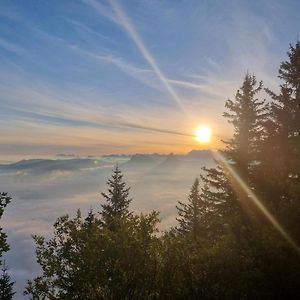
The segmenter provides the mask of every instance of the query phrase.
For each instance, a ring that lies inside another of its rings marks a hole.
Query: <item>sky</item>
[[[82,155],[99,155],[113,153],[132,153],[169,152],[182,153],[195,149],[221,147],[219,139],[229,137],[232,130],[222,116],[225,100],[233,98],[246,72],[256,75],[259,80],[263,80],[266,87],[276,90],[278,85],[277,72],[280,62],[285,59],[289,43],[294,43],[299,36],[300,24],[299,14],[300,2],[296,0],[287,1],[261,0],[246,1],[220,0],[149,0],[129,1],[63,0],[41,1],[1,0],[0,8],[0,160],[53,156],[58,153]],[[205,124],[212,128],[213,138],[209,144],[202,145],[196,142],[193,136],[196,126]]]

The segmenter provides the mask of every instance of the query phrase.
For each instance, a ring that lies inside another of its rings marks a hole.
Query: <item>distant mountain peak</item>
[[[194,150],[190,151],[186,156],[189,158],[204,159],[212,159],[213,157],[211,150]]]

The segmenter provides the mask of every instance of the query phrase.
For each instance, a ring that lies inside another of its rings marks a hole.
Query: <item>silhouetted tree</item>
[[[0,276],[0,300],[12,300],[15,293],[13,290],[13,288],[14,282],[12,282],[10,277],[7,272],[8,270],[7,265],[6,267],[5,262],[4,260],[3,265],[1,271],[2,272]]]
[[[9,246],[6,241],[7,236],[3,231],[2,233],[2,229],[0,226],[0,257],[2,256],[3,252],[5,252],[9,250]],[[4,212],[4,208],[10,203],[11,199],[7,194],[8,193],[0,193],[0,220]]]
[[[42,268],[42,275],[29,282],[24,293],[34,299],[98,299],[154,299],[157,282],[159,240],[156,236],[158,219],[158,213],[154,212],[139,216],[129,213],[129,189],[125,187],[120,169],[116,168],[113,172],[112,179],[108,181],[109,190],[108,194],[103,194],[107,202],[102,205],[103,210],[97,216],[91,209],[86,218],[82,219],[80,211],[77,212],[77,216],[73,219],[66,215],[58,219],[54,225],[54,235],[49,241],[41,236],[33,236],[37,246],[36,253],[38,262]]]
[[[131,189],[126,187],[126,183],[123,180],[123,174],[117,166],[113,171],[111,178],[107,180],[108,192],[106,193],[101,193],[104,198],[106,202],[102,206],[102,211],[100,212],[102,219],[103,225],[111,229],[116,229],[121,219],[125,220],[131,213],[129,211],[129,206],[132,199],[129,198],[129,190]]]
[[[279,175],[278,182],[279,186],[296,183],[297,185],[300,178],[300,93],[300,43],[298,40],[294,46],[291,44],[288,53],[288,60],[281,63],[279,70],[279,77],[283,82],[280,86],[280,94],[277,94],[266,88],[266,90],[273,100],[271,104],[270,119],[267,127],[268,133],[265,145],[265,153],[266,171],[269,171],[269,177],[274,172]],[[273,167],[269,158],[276,155]],[[266,155],[272,152],[272,156]]]
[[[279,188],[287,183],[288,175],[291,169],[290,163],[291,147],[289,139],[293,134],[292,127],[292,113],[293,109],[292,106],[291,89],[285,84],[281,86],[281,93],[278,95],[266,88],[267,93],[271,96],[272,100],[270,107],[270,115],[269,120],[265,123],[266,137],[261,148],[263,149],[261,158],[263,162],[261,170],[262,174],[261,177],[269,181],[269,183],[276,182],[277,188],[275,188],[277,193]]]
[[[205,174],[200,176],[204,185],[201,191],[202,201],[210,204],[207,228],[207,238],[201,242],[177,245],[177,240],[170,245],[175,245],[178,261],[181,271],[175,268],[174,274],[178,274],[174,281],[184,282],[179,293],[178,299],[182,298],[189,299],[228,299],[255,298],[257,294],[254,287],[258,285],[260,278],[260,274],[255,265],[252,247],[256,232],[253,227],[252,222],[253,208],[252,201],[240,185],[241,180],[250,187],[254,189],[254,170],[259,161],[262,141],[264,137],[264,123],[268,116],[267,105],[256,97],[262,88],[262,82],[257,83],[255,76],[247,74],[240,90],[238,90],[234,101],[228,100],[226,104],[227,111],[224,115],[234,127],[234,134],[232,139],[226,142],[226,149],[216,154],[218,166],[210,169],[204,168]],[[234,290],[230,287],[231,283],[235,286]],[[217,270],[222,270],[219,274]]]
[[[279,77],[292,89],[293,95],[295,102],[295,114],[298,115],[299,111],[298,111],[300,103],[300,41],[297,41],[294,46],[291,43],[288,53],[288,60],[281,63],[279,70]],[[295,131],[299,132],[300,125],[299,120],[295,120]]]
[[[177,227],[178,232],[183,235],[190,235],[194,238],[199,237],[204,237],[207,233],[207,215],[209,212],[209,203],[205,202],[202,198],[200,193],[201,193],[200,183],[198,178],[196,178],[192,187],[190,193],[188,197],[188,202],[186,203],[179,201],[177,207],[179,217],[176,218],[179,223]]]
[[[264,125],[268,115],[267,107],[264,100],[263,102],[257,98],[257,94],[262,90],[262,82],[257,83],[255,76],[253,75],[246,74],[243,84],[240,90],[237,91],[234,101],[228,99],[224,106],[229,110],[222,115],[229,120],[227,121],[232,124],[234,128],[233,139],[224,142],[228,146],[224,152],[226,158],[235,168],[239,174],[247,183],[251,182],[250,177],[254,162],[258,160],[260,148],[259,145],[263,138],[264,132]]]
[[[264,196],[273,208],[273,212],[288,229],[294,237],[300,242],[300,232],[298,223],[300,211],[300,41],[297,41],[294,46],[291,44],[288,52],[288,59],[281,63],[279,70],[279,77],[283,82],[280,86],[280,93],[276,94],[268,89],[266,90],[272,99],[270,115],[270,119],[267,125],[267,135],[264,143],[263,160],[258,179],[261,183],[261,189]]]
[[[244,227],[249,224],[247,215],[252,211],[253,207],[252,201],[240,186],[240,180],[244,181],[250,188],[253,187],[254,168],[259,162],[261,145],[264,135],[264,125],[268,116],[266,102],[258,100],[257,95],[262,90],[262,82],[257,83],[255,76],[246,74],[241,89],[238,90],[234,101],[228,99],[225,105],[228,111],[223,114],[234,127],[234,131],[233,138],[225,142],[227,148],[218,155],[218,167],[209,169],[205,168],[206,174],[201,176],[202,181],[209,187],[204,196],[211,202],[214,203],[215,217],[215,221],[225,229],[228,225],[240,237],[245,236]]]

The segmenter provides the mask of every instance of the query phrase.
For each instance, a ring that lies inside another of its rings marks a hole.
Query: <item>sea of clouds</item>
[[[91,207],[95,211],[99,211],[103,202],[102,191],[106,191],[106,181],[117,163],[123,172],[125,181],[131,188],[131,196],[133,200],[130,208],[137,213],[155,210],[160,211],[160,229],[164,230],[176,224],[176,205],[178,201],[186,201],[191,186],[196,176],[200,175],[202,166],[211,166],[215,163],[207,153],[203,156],[182,156],[138,155],[131,158],[75,159],[51,160],[36,160],[22,161],[16,164],[0,166],[0,191],[8,192],[12,199],[4,214],[1,224],[7,234],[11,249],[5,256],[6,263],[9,267],[11,276],[15,282],[16,299],[24,299],[23,292],[27,280],[33,278],[41,272],[40,268],[35,259],[35,246],[31,234],[51,236],[53,229],[52,225],[59,216],[66,214],[74,216],[79,207],[84,216]]]

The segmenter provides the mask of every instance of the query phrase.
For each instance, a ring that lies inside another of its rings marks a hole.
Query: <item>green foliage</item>
[[[191,189],[190,195],[188,197],[188,203],[183,203],[179,201],[177,208],[179,217],[176,219],[179,223],[177,230],[180,234],[191,235],[194,239],[198,237],[203,237],[207,234],[208,230],[208,223],[209,207],[209,203],[204,201],[200,194],[200,183],[198,178],[196,178],[193,185]]]
[[[257,94],[262,90],[262,82],[257,83],[256,77],[253,75],[246,74],[242,87],[237,92],[234,101],[228,99],[225,105],[227,111],[223,114],[234,127],[234,134],[232,139],[225,142],[227,144],[227,148],[224,152],[227,158],[235,167],[241,176],[248,182],[251,171],[252,162],[258,159],[259,147],[259,143],[262,139],[264,131],[264,127],[263,127],[267,117],[267,106],[265,105],[265,101],[262,101],[257,98]]]
[[[225,105],[227,111],[223,114],[234,127],[234,134],[232,139],[225,142],[226,148],[222,153],[223,160],[218,161],[218,167],[210,169],[203,168],[206,174],[200,177],[207,187],[203,195],[206,200],[213,204],[213,209],[212,213],[215,217],[213,219],[214,227],[218,230],[214,234],[223,233],[229,230],[233,231],[239,239],[243,238],[246,228],[250,226],[249,215],[253,214],[253,203],[241,187],[239,180],[244,181],[249,187],[253,187],[255,168],[259,160],[261,148],[260,145],[264,136],[264,126],[267,116],[267,107],[264,101],[260,101],[256,96],[262,89],[262,82],[257,83],[255,76],[246,74],[242,86],[237,92],[234,101],[228,99]]]
[[[42,266],[43,275],[28,283],[25,294],[30,295],[31,299],[152,299],[154,295],[158,261],[157,250],[159,246],[159,240],[156,236],[158,219],[158,213],[154,212],[144,215],[137,216],[128,212],[129,200],[127,199],[129,190],[121,180],[122,176],[120,169],[115,169],[112,180],[108,181],[110,197],[103,193],[106,201],[100,214],[100,218],[96,217],[91,210],[86,219],[83,219],[79,210],[73,219],[66,215],[58,219],[54,226],[54,235],[49,241],[41,236],[33,236],[37,246],[36,254],[38,263]]]
[[[101,213],[103,225],[113,230],[115,230],[119,226],[118,221],[122,219],[123,221],[132,214],[128,210],[131,200],[129,197],[129,192],[130,188],[126,188],[126,184],[122,181],[123,176],[117,165],[113,172],[112,177],[107,181],[108,191],[107,193],[101,192],[102,196],[105,198],[106,202],[102,205],[102,209]]]
[[[15,292],[13,292],[13,288],[14,282],[12,282],[10,277],[7,272],[8,270],[8,269],[5,265],[5,261],[1,270],[1,273],[2,271],[0,278],[0,300],[9,300],[13,299],[13,294],[14,296]]]
[[[288,60],[281,63],[279,70],[279,78],[283,79],[294,91],[295,97],[298,101],[299,100],[300,94],[299,95],[300,89],[300,82],[299,84],[300,79],[299,74],[300,76],[300,41],[297,41],[294,46],[291,43],[290,45],[288,53]]]
[[[291,45],[288,54],[288,59],[281,63],[279,70],[279,77],[282,81],[279,95],[267,89],[267,92],[270,96],[272,100],[269,121],[266,125],[267,134],[263,144],[263,152],[262,161],[257,178],[259,188],[261,193],[266,200],[276,216],[285,227],[292,233],[294,238],[300,242],[299,233],[297,229],[300,225],[299,221],[300,197],[300,42],[298,41],[295,46]]]
[[[11,199],[7,194],[8,193],[0,193],[0,220],[4,212],[4,208],[10,203]],[[2,229],[0,226],[0,257],[2,256],[3,252],[5,252],[9,250],[9,247],[7,243],[6,242],[7,235],[3,232],[2,233]]]

